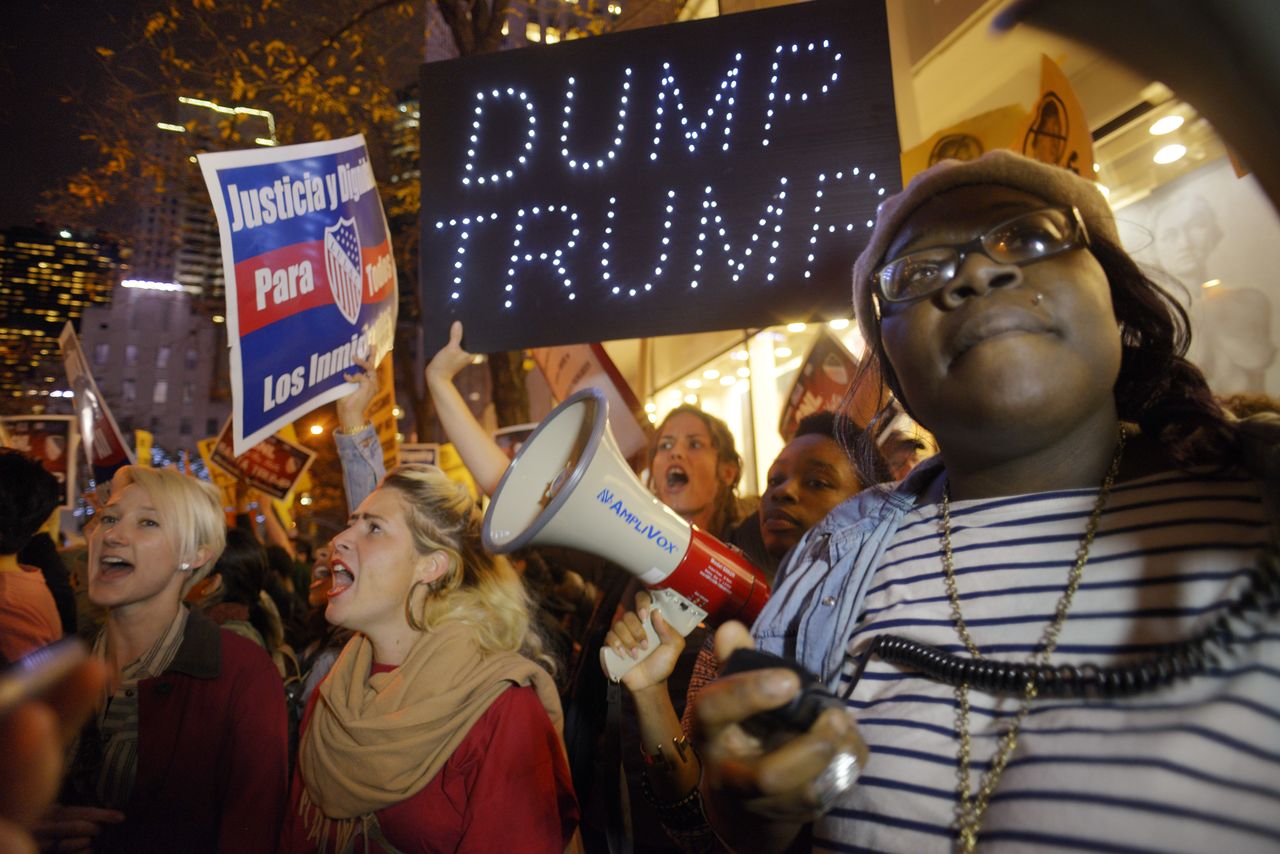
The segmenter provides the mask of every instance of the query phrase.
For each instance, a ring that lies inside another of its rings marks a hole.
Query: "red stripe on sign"
[[[366,304],[382,300],[390,296],[390,288],[395,280],[395,261],[391,254],[390,240],[385,240],[381,243],[371,247],[362,247],[361,251],[363,268],[364,302]]]
[[[239,332],[243,335],[310,308],[331,304],[333,300],[327,283],[322,240],[286,246],[236,264],[236,286]]]
[[[323,240],[287,246],[236,264],[236,290],[240,335],[246,335],[282,319],[315,307],[334,304],[327,278]],[[361,249],[363,304],[369,304],[389,298],[391,285],[395,280],[394,259],[391,255],[390,242],[385,240],[379,245]]]

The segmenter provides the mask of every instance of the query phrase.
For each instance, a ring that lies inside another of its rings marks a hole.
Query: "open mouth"
[[[666,479],[666,488],[669,490],[678,490],[689,484],[689,477],[683,468],[678,466],[674,466],[667,470]]]
[[[134,569],[134,565],[125,559],[115,556],[105,556],[99,560],[98,571],[98,579],[108,581],[127,575]]]
[[[333,598],[343,593],[354,584],[354,575],[346,565],[336,560],[331,562],[332,576],[331,588],[327,591],[328,598]]]

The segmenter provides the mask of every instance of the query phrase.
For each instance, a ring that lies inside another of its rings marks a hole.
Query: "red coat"
[[[382,833],[390,844],[401,852],[517,852],[533,854],[558,854],[565,849],[578,825],[578,809],[561,741],[532,687],[512,687],[502,692],[476,722],[436,776],[421,791],[406,800],[375,813]],[[299,769],[295,769],[289,809],[280,848],[289,854],[307,854],[320,850],[316,840],[310,840],[297,808],[304,784]],[[305,731],[319,694],[317,690],[312,696],[303,724]],[[364,851],[364,840],[357,838],[354,850]],[[376,842],[370,842],[369,851],[383,850]],[[331,840],[326,850],[335,850]]]
[[[197,610],[191,612],[177,656],[162,675],[139,682],[139,748],[137,776],[123,825],[108,828],[95,850],[142,852],[275,852],[287,796],[288,772],[286,708],[282,680],[264,649],[229,631],[220,629]]]

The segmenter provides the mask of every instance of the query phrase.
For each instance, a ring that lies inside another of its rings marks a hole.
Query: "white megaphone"
[[[734,619],[752,623],[770,594],[765,578],[741,553],[691,525],[649,493],[628,467],[607,424],[607,399],[598,389],[586,388],[569,397],[546,417],[521,448],[502,477],[485,515],[482,535],[485,548],[500,554],[533,545],[564,546],[595,554],[621,566],[653,589],[653,608],[660,611],[671,626],[686,637],[704,618],[715,624]],[[607,647],[601,649],[602,666],[615,682],[660,645],[650,617],[644,624],[649,643],[637,659],[622,658]]]

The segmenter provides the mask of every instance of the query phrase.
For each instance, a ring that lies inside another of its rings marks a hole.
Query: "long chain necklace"
[[[971,794],[970,779],[971,738],[968,682],[963,682],[954,689],[958,705],[955,727],[959,743],[957,775],[957,816],[958,850],[964,854],[971,854],[976,848],[980,826],[988,805],[1009,760],[1016,749],[1020,729],[1038,692],[1035,681],[1027,681],[1018,711],[999,741],[997,752],[988,770],[980,779],[976,797]],[[1079,585],[1100,520],[1119,469],[1127,436],[1125,428],[1121,425],[1114,454],[1094,505],[1064,591],[1057,603],[1054,618],[1043,632],[1038,651],[1031,656],[1031,663],[1047,667]],[[951,538],[950,493],[949,484],[944,488],[942,504],[942,525],[943,567],[952,620],[958,634],[973,657],[980,660],[983,656],[970,634],[962,614],[956,585]]]

